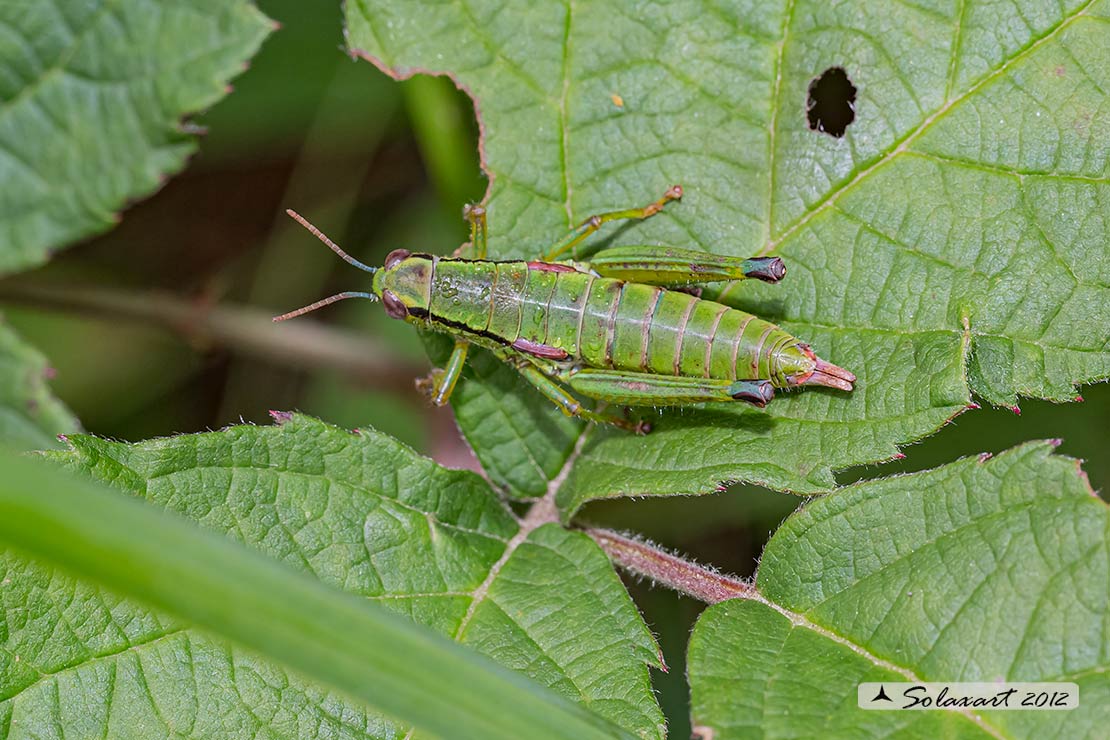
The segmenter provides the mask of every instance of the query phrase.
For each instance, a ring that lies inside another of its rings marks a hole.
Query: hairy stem
[[[704,602],[711,604],[734,598],[753,598],[756,593],[754,587],[745,581],[718,573],[706,567],[666,552],[651,544],[609,530],[590,528],[585,531],[606,553],[614,564],[631,573],[648,578],[657,583]]]

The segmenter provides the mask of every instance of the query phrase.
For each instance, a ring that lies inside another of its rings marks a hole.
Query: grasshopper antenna
[[[287,209],[286,213],[315,236],[341,258],[349,264],[357,268],[372,274],[378,269],[367,265],[350,256],[317,228],[300,215],[291,209]],[[280,322],[306,314],[333,303],[350,298],[362,298],[372,300],[379,300],[373,293],[365,292],[346,291],[334,295],[282,315],[273,318],[273,322]]]
[[[280,322],[306,314],[333,303],[350,298],[363,298],[375,301],[379,299],[373,293],[349,291],[336,294],[282,315],[273,318],[273,322]]]
[[[378,268],[371,267],[350,256],[312,224],[299,214],[291,209],[287,209],[286,213],[315,236],[341,258],[349,264],[368,273],[372,273],[376,272]]]

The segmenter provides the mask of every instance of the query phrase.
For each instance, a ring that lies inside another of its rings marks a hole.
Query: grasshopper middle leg
[[[542,261],[553,261],[566,252],[573,249],[588,237],[599,229],[603,224],[611,221],[631,219],[646,219],[660,212],[667,203],[682,198],[682,188],[678,185],[674,185],[659,199],[643,207],[620,210],[594,215],[588,218],[572,230],[545,252],[541,258]]]

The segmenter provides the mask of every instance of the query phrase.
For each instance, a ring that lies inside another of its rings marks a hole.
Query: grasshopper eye
[[[395,249],[388,254],[383,265],[385,269],[390,269],[397,264],[411,256],[411,251],[404,249]]]
[[[383,290],[382,295],[382,302],[389,316],[396,319],[403,319],[407,318],[409,312],[407,306],[392,292],[388,290]]]

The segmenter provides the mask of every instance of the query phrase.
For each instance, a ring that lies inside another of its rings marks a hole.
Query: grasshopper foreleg
[[[432,403],[437,406],[442,406],[447,403],[460,376],[468,354],[469,341],[457,337],[451,356],[443,369],[435,369],[427,376],[416,381],[417,389],[426,394]],[[479,204],[467,204],[463,209],[463,217],[470,225],[470,244],[475,252],[475,259],[484,260],[487,255],[487,222],[485,208]]]
[[[470,344],[466,339],[457,338],[451,355],[443,369],[435,369],[427,376],[416,381],[417,388],[426,395],[435,406],[444,406],[448,401],[460,376],[466,360]]]
[[[645,219],[658,213],[668,202],[682,198],[682,188],[678,185],[674,185],[660,198],[652,203],[640,208],[634,208],[615,211],[599,214],[589,217],[575,228],[543,254],[541,261],[553,261],[560,255],[574,248],[588,237],[599,229],[603,224],[611,221],[633,219]]]
[[[746,259],[707,253],[703,251],[656,246],[625,246],[607,249],[597,253],[583,264],[602,276],[637,283],[670,287],[680,287],[693,284],[754,278],[771,283],[779,282],[785,274],[785,266],[779,257],[760,257]]]

